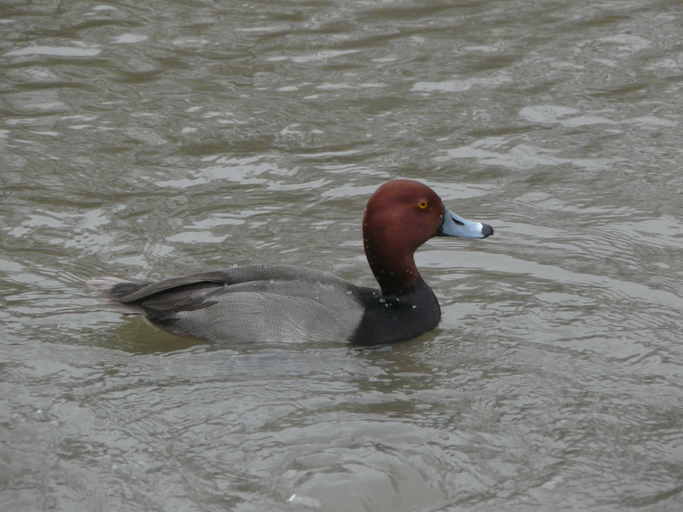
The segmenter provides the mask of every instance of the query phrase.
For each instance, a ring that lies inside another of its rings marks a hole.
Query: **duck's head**
[[[448,236],[468,238],[485,238],[492,235],[494,231],[490,225],[467,220],[457,215],[445,207],[440,197],[428,186],[413,180],[398,179],[386,183],[380,186],[369,199],[364,213],[363,226],[364,247],[368,261],[384,293],[400,293],[411,288],[420,277],[414,263],[413,254],[416,249],[432,237],[439,236]]]

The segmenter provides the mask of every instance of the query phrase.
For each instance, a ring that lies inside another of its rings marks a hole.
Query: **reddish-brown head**
[[[384,293],[395,293],[410,288],[419,277],[413,258],[414,251],[425,242],[437,234],[444,216],[444,206],[438,195],[430,188],[419,182],[401,179],[388,182],[379,187],[368,201],[363,220],[364,247],[370,265]]]
[[[470,238],[484,238],[493,233],[493,229],[486,224],[476,223],[462,219],[445,208],[441,199],[433,190],[422,183],[410,180],[398,179],[386,183],[379,187],[368,201],[364,215],[363,224],[364,247],[368,261],[377,280],[385,294],[398,294],[411,289],[420,277],[414,262],[413,254],[418,247],[435,235],[462,236]]]

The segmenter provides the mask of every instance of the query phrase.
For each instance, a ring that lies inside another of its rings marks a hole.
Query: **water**
[[[677,1],[388,1],[228,2],[194,1],[101,3],[86,1],[4,2],[0,8],[0,384],[0,510],[17,511],[465,511],[598,510],[679,511],[683,506],[682,198],[683,6]],[[444,319],[437,330],[406,344],[361,351],[341,344],[240,346],[221,349],[163,334],[142,322],[107,310],[84,288],[83,280],[100,275],[155,278],[256,261],[328,269],[359,284],[373,283],[362,253],[359,228],[363,203],[379,183],[399,175],[430,183],[457,213],[493,224],[497,236],[485,241],[432,241],[419,252],[417,262],[443,304]]]

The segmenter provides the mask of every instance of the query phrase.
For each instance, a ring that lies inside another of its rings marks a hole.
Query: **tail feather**
[[[127,282],[123,281],[115,284],[109,291],[110,296],[116,300],[122,299],[121,298],[134,292],[147,285],[149,283],[145,283]]]
[[[140,307],[133,305],[122,304],[118,299],[143,287],[149,283],[127,281],[115,277],[105,276],[102,277],[89,280],[85,284],[90,288],[106,298],[110,304],[114,305],[117,309],[127,313],[143,314],[144,312]]]

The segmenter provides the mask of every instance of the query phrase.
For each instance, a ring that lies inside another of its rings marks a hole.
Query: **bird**
[[[88,283],[128,313],[144,315],[151,324],[176,335],[187,336],[214,343],[316,341],[344,341],[363,346],[393,343],[414,338],[436,327],[441,320],[441,310],[435,294],[419,273],[414,260],[414,252],[432,237],[458,237],[483,240],[495,232],[489,224],[467,220],[449,210],[435,191],[420,181],[397,179],[383,183],[369,198],[363,217],[363,246],[370,268],[378,284],[377,288],[358,286],[327,272],[294,266],[253,264],[191,274],[155,282],[141,282],[109,277],[94,279]]]

